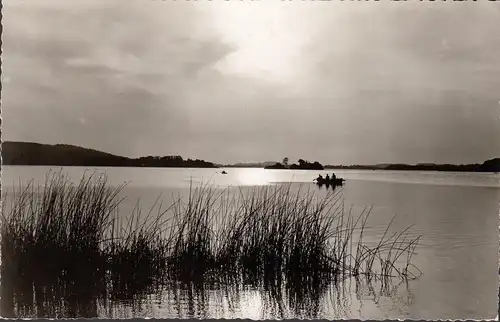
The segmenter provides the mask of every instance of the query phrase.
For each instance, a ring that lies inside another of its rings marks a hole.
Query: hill
[[[123,157],[95,150],[76,146],[59,144],[51,145],[27,142],[2,142],[2,159],[4,165],[49,165],[72,166],[111,166],[125,163],[130,159]]]
[[[4,165],[23,165],[64,166],[96,166],[111,167],[190,167],[213,168],[217,167],[213,163],[198,159],[194,160],[190,159],[185,160],[180,156],[163,156],[165,157],[152,156],[136,158],[131,158],[119,156],[96,150],[72,145],[60,144],[52,145],[28,142],[21,142],[7,141],[2,143],[2,160]]]

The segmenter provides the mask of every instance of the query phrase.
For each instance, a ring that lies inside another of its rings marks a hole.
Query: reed
[[[206,185],[191,189],[187,200],[179,198],[163,211],[158,202],[144,218],[138,203],[128,220],[123,220],[116,209],[122,200],[120,196],[124,186],[110,187],[106,176],[93,174],[83,177],[78,184],[73,184],[61,173],[50,173],[43,186],[35,186],[33,182],[14,191],[13,197],[3,201],[1,224],[2,280],[4,291],[8,286],[4,281],[10,280],[12,296],[20,300],[35,287],[40,298],[49,297],[55,285],[59,285],[65,295],[76,290],[94,288],[96,297],[105,296],[117,299],[128,299],[171,283],[206,285],[211,283],[261,286],[271,291],[283,287],[299,299],[310,290],[312,294],[350,276],[373,278],[416,278],[411,260],[420,237],[410,237],[409,229],[388,236],[391,223],[377,245],[369,245],[364,240],[370,209],[365,209],[358,217],[345,208],[338,193],[332,192],[319,199],[311,190],[293,192],[290,185],[234,190],[222,190]],[[9,212],[4,209],[7,201],[11,201]]]
[[[218,194],[213,190],[198,189],[191,195],[185,207],[177,207],[174,214],[177,219],[174,250],[170,260],[171,267],[182,268],[182,273],[194,276],[211,274],[243,277],[246,284],[273,283],[284,281],[329,283],[333,280],[349,276],[388,277],[415,277],[410,271],[411,259],[420,237],[410,238],[409,229],[387,236],[392,220],[377,245],[371,246],[362,242],[370,209],[365,209],[357,218],[351,211],[346,212],[338,194],[333,192],[318,200],[311,191],[291,192],[291,185],[276,187],[255,189],[245,193],[241,190],[237,198],[226,191]],[[403,256],[407,261],[401,263]]]

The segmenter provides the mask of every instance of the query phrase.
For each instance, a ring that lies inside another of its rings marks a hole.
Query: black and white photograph
[[[4,0],[2,4],[1,115],[0,316],[4,318],[59,319],[81,318],[238,319],[481,320],[499,317],[500,127],[500,1],[182,0]]]

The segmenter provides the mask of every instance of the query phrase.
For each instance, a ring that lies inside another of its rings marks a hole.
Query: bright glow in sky
[[[235,50],[218,63],[217,67],[222,71],[228,73],[237,73],[249,77],[261,78],[281,83],[286,83],[292,81],[300,67],[299,61],[301,48],[307,36],[307,31],[301,23],[297,24],[297,15],[299,7],[295,6],[287,6],[280,2],[271,1],[264,3],[250,2],[233,2],[211,7],[211,12],[215,17],[215,28],[222,40],[233,46]]]

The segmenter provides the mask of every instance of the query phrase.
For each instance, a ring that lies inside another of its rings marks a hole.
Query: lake
[[[493,319],[498,313],[498,261],[499,247],[498,226],[500,194],[500,177],[494,174],[480,173],[409,172],[399,171],[335,170],[336,175],[346,179],[346,185],[337,189],[345,206],[359,212],[364,208],[373,206],[369,221],[368,239],[382,235],[389,221],[396,215],[391,230],[400,231],[412,224],[412,234],[423,235],[412,262],[424,273],[418,279],[381,288],[377,281],[357,283],[347,280],[341,290],[333,290],[316,301],[319,306],[314,317],[328,319],[350,318],[369,319]],[[221,169],[139,168],[95,168],[90,171],[105,171],[112,186],[128,183],[121,193],[126,198],[120,207],[120,213],[130,213],[139,198],[143,209],[150,208],[158,197],[166,206],[177,196],[187,196],[191,185],[196,186],[208,183],[220,189],[233,186],[260,187],[292,182],[294,188],[313,192],[319,195],[325,194],[326,188],[313,185],[312,181],[320,172],[324,175],[333,171],[304,171],[227,168],[228,175],[221,175]],[[278,309],[262,290],[241,287],[230,292],[213,288],[197,295],[185,290],[166,289],[154,294],[150,294],[133,303],[117,300],[112,303],[95,303],[92,316],[121,318],[130,317],[155,317],[168,318],[187,317],[210,318],[287,318],[308,317],[307,311],[293,311],[289,305]],[[3,166],[2,171],[2,193],[10,198],[13,186],[24,185],[31,180],[42,185],[49,170],[60,171],[60,167]],[[89,169],[68,166],[62,170],[76,181]],[[17,316],[43,316],[39,307],[37,313],[29,310]]]

